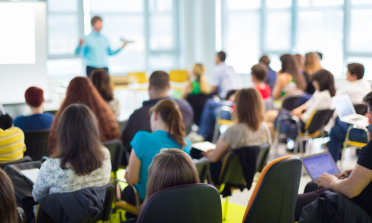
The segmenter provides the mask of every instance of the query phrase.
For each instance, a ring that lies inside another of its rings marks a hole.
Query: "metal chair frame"
[[[221,115],[223,111],[229,112],[231,117],[232,117],[233,111],[231,107],[227,106],[222,106],[219,110],[217,114],[217,116],[215,126],[213,135],[213,139],[212,142],[215,143],[217,142],[219,131],[220,126],[223,125],[232,125],[232,121],[230,120],[223,119],[222,120]]]
[[[348,146],[357,147],[355,148],[360,148],[364,147],[367,143],[356,142],[354,141],[350,141],[349,138],[351,130],[356,129],[363,130],[366,134],[367,137],[366,138],[368,143],[370,140],[370,135],[368,129],[365,127],[354,125],[350,125],[347,131],[347,132],[343,146],[340,163],[341,167],[341,171],[343,168],[344,154],[346,149]],[[336,160],[335,162],[337,162]]]

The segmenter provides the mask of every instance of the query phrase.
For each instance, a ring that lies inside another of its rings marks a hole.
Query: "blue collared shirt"
[[[118,52],[122,49],[120,48],[114,51],[110,48],[108,39],[100,33],[93,30],[90,34],[85,37],[85,41],[83,45],[81,46],[79,45],[75,50],[75,54],[78,55],[82,52],[83,58],[84,62],[85,60],[86,65],[91,67],[98,68],[108,67],[108,56],[114,55],[118,53]]]

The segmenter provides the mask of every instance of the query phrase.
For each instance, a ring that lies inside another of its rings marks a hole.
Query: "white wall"
[[[17,103],[24,102],[24,93],[27,88],[31,86],[37,86],[45,90],[44,97],[48,99],[47,74],[46,70],[47,52],[46,13],[46,2],[13,2],[10,4],[27,4],[31,7],[35,7],[35,46],[36,52],[35,59],[36,59],[34,64],[0,64],[0,103]],[[5,2],[5,4],[9,4],[9,2]],[[2,3],[0,2],[0,8]]]

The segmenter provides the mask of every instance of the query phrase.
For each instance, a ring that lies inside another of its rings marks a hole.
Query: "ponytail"
[[[183,125],[182,115],[178,108],[177,104],[173,101],[169,99],[165,99],[158,102],[155,106],[150,109],[150,112],[156,111],[164,121],[165,121],[169,128],[169,133],[170,137],[174,139],[180,147],[182,149],[186,144],[184,137],[186,137],[184,123]]]
[[[182,119],[182,116],[180,112],[176,107],[172,107],[168,116],[167,120],[167,124],[169,128],[169,133],[170,135],[180,146],[182,149],[186,144],[184,137],[186,136],[184,132],[185,132],[185,130]]]

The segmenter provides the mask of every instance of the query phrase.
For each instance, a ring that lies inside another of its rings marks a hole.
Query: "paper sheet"
[[[26,177],[31,181],[34,183],[35,183],[39,172],[39,169],[37,168],[32,168],[34,169],[21,170],[20,173],[24,175]]]
[[[212,143],[205,141],[207,142],[201,142],[192,144],[192,147],[201,151],[206,152],[210,150],[212,150],[216,148],[216,145]]]

